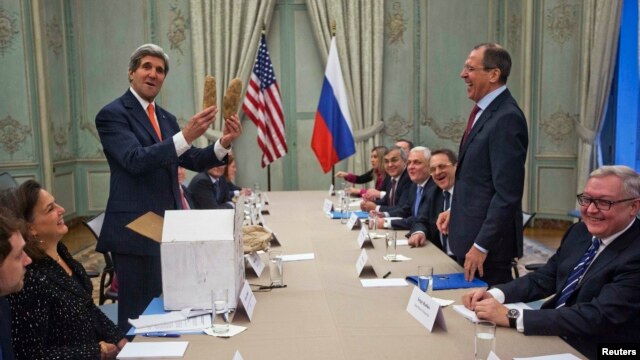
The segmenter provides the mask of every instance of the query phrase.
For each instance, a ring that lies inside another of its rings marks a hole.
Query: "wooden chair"
[[[103,305],[108,300],[114,303],[118,300],[118,292],[112,288],[113,281],[115,280],[115,268],[110,254],[108,252],[104,254],[105,266],[100,275],[99,305]],[[83,225],[87,226],[97,240],[100,234],[104,219],[104,212],[87,221],[83,221]]]

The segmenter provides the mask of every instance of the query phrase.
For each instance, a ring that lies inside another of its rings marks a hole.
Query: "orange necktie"
[[[162,140],[162,137],[158,122],[157,121],[155,117],[154,104],[150,103],[147,108],[147,112],[151,123],[159,139]]]

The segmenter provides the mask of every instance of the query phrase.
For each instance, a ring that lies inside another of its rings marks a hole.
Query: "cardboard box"
[[[196,309],[211,309],[211,290],[222,288],[229,288],[229,306],[236,309],[238,296],[245,279],[242,233],[243,210],[225,209],[223,210],[170,210],[165,212],[164,221],[159,222],[160,217],[152,213],[147,213],[129,225],[133,230],[158,241],[158,228],[162,228],[161,243],[161,256],[164,306],[166,310],[179,310],[189,307]]]

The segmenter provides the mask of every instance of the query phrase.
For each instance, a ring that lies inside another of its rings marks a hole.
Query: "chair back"
[[[8,189],[17,188],[19,185],[11,175],[7,172],[2,172],[4,173],[0,173],[0,191],[6,190]]]
[[[527,227],[535,216],[536,214],[535,212],[531,213],[525,212],[523,210],[523,229]]]

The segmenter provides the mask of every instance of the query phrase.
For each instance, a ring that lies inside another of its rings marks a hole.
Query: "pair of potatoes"
[[[235,114],[240,101],[242,90],[242,84],[239,78],[233,78],[231,81],[223,97],[223,118],[227,119]],[[205,79],[203,102],[203,109],[217,104],[217,97],[216,82],[214,76],[207,75]]]

